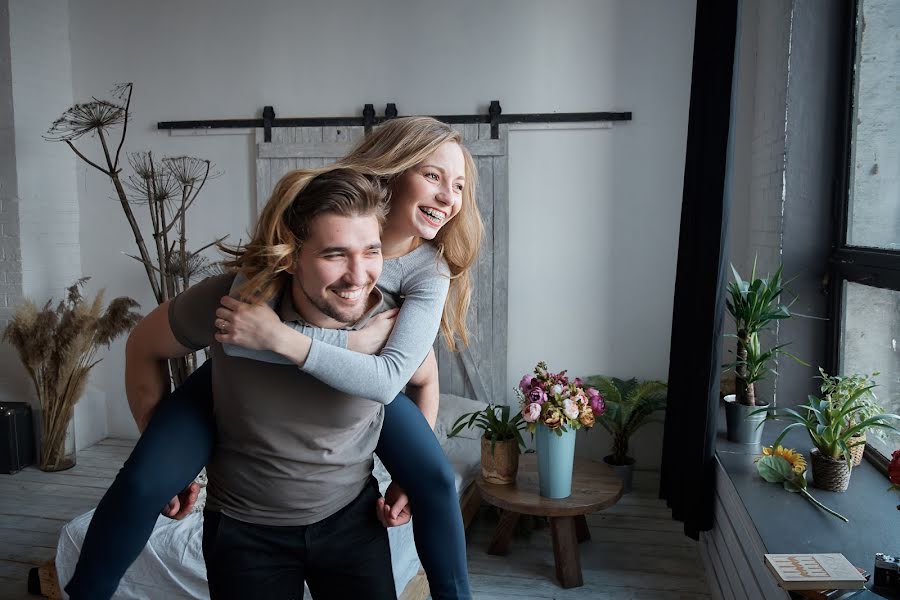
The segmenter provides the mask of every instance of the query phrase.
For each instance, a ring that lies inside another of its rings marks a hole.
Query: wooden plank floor
[[[95,507],[129,453],[134,442],[129,440],[108,439],[78,452],[76,467],[57,473],[47,473],[31,467],[12,475],[0,474],[0,581],[0,598],[14,600],[35,598],[27,594],[27,578],[29,569],[53,558],[60,529],[69,520]]]
[[[480,600],[514,599],[518,600],[573,599],[610,600],[703,600],[711,597],[700,557],[698,544],[683,534],[681,523],[673,521],[664,502],[657,497],[658,472],[637,472],[635,476],[635,489],[612,508],[587,516],[591,539],[579,545],[584,585],[578,588],[561,589],[556,581],[549,525],[543,525],[529,532],[519,532],[513,537],[507,556],[492,556],[486,553],[497,520],[491,509],[483,507],[468,533],[468,563],[473,596]]]
[[[520,600],[554,599],[679,600],[701,600],[710,597],[697,544],[682,534],[681,524],[671,520],[668,509],[656,496],[656,473],[637,473],[635,490],[610,509],[587,517],[592,539],[580,545],[584,587],[563,590],[556,584],[549,528],[545,526],[514,536],[507,556],[490,556],[485,551],[497,520],[490,508],[484,507],[468,532],[468,555],[473,597],[484,600],[515,599]],[[53,558],[59,530],[69,520],[95,507],[132,447],[133,441],[110,438],[79,452],[76,467],[60,473],[45,473],[32,467],[13,475],[0,475],[0,597],[11,600],[27,600],[35,597],[27,595],[27,575],[30,568]]]

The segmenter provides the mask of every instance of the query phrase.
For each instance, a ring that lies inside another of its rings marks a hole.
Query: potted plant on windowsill
[[[770,405],[756,396],[755,384],[775,372],[770,366],[779,354],[783,354],[806,366],[803,361],[783,350],[786,344],[780,344],[764,350],[759,335],[777,321],[792,317],[789,308],[780,302],[781,295],[787,291],[782,280],[783,266],[779,266],[772,277],[762,278],[756,276],[756,262],[754,262],[750,280],[744,280],[732,265],[734,280],[728,284],[726,307],[735,323],[736,333],[728,336],[736,338],[736,360],[724,367],[735,371],[735,396],[725,396],[728,439],[733,442],[759,445],[766,411],[756,410]]]
[[[504,485],[515,483],[518,466],[520,449],[526,447],[520,432],[525,428],[526,424],[520,411],[512,415],[510,405],[499,405],[489,404],[484,409],[464,414],[456,420],[447,438],[451,438],[459,434],[463,428],[481,428],[484,433],[481,439],[481,456],[482,476],[486,482]]]
[[[794,422],[785,427],[773,443],[772,448],[778,448],[786,434],[792,429],[801,428],[806,430],[814,446],[810,453],[812,466],[813,484],[822,489],[833,491],[845,491],[849,483],[852,467],[851,447],[853,439],[860,431],[880,429],[900,432],[889,420],[900,420],[900,416],[887,413],[882,413],[864,418],[856,416],[864,409],[856,403],[856,396],[840,400],[834,396],[830,399],[808,395],[808,403],[794,409],[786,408],[768,412],[765,408],[753,411],[769,419],[783,419]],[[856,422],[852,427],[847,425],[851,422]]]
[[[623,479],[623,493],[629,493],[631,489],[635,459],[628,455],[630,437],[645,424],[652,422],[662,422],[662,419],[652,417],[655,413],[666,408],[667,393],[667,385],[660,381],[639,381],[635,378],[624,380],[612,377],[595,375],[586,378],[585,383],[598,389],[606,404],[606,411],[598,417],[598,423],[612,436],[611,454],[602,459]]]
[[[870,375],[866,374],[855,374],[847,376],[828,375],[820,366],[821,392],[826,399],[842,404],[850,398],[859,409],[847,423],[847,427],[851,427],[868,418],[885,412],[878,402],[872,390],[876,385],[874,379],[879,373],[875,372]],[[861,462],[864,452],[866,441],[866,430],[864,429],[849,441],[852,459],[852,466],[858,466]],[[884,431],[876,429],[873,433],[880,434]]]

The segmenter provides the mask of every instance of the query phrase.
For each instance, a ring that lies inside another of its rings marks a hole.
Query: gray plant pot
[[[603,458],[604,463],[608,465],[622,480],[623,484],[623,495],[632,492],[633,469],[634,470],[635,459],[630,457],[626,457],[627,465],[616,465],[611,463],[612,455],[608,455]]]
[[[737,403],[735,395],[728,395],[724,397],[726,411],[727,439],[732,442],[744,444],[760,445],[763,428],[762,424],[766,417],[765,412],[752,416],[748,416],[754,411],[764,408],[768,408],[768,404],[752,406],[747,406]]]

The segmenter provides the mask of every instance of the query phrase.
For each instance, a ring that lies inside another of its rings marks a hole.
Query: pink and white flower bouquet
[[[538,424],[542,423],[560,435],[569,429],[590,428],[594,425],[595,419],[604,413],[606,408],[603,398],[595,388],[584,386],[580,377],[570,381],[565,370],[559,373],[552,373],[548,371],[546,363],[542,361],[537,364],[532,374],[527,374],[522,378],[516,391],[521,403],[521,412],[529,432],[534,433]]]

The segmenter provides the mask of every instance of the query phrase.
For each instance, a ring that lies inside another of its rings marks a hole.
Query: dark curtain
[[[726,276],[729,209],[730,147],[729,132],[732,128],[732,96],[739,0],[697,0],[695,32],[685,171],[673,312],[667,404],[659,496],[666,499],[675,519],[683,522],[686,535],[698,540],[699,532],[711,529],[713,522],[714,472]]]

